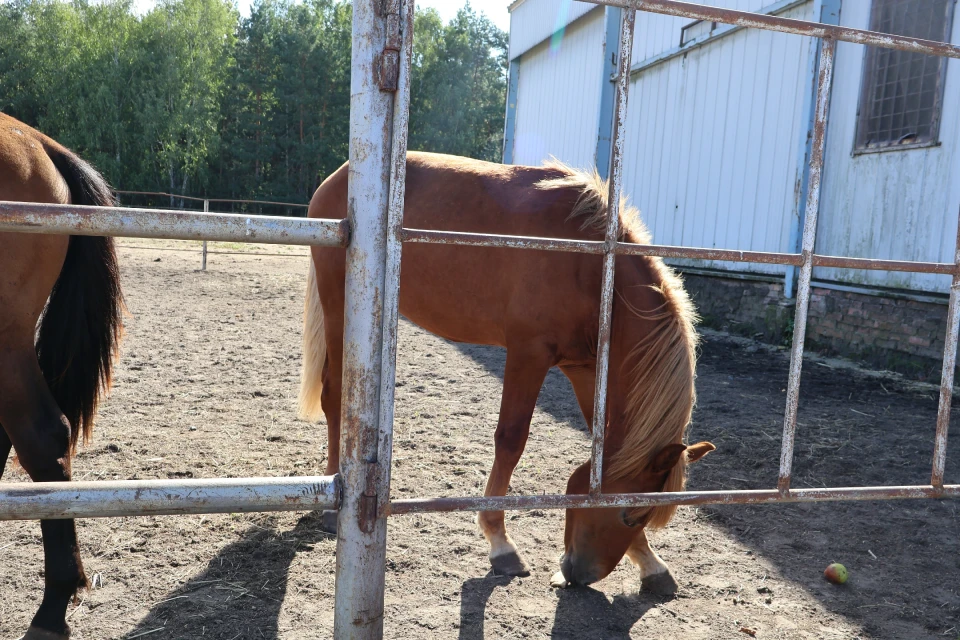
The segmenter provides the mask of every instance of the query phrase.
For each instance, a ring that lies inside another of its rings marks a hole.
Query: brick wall
[[[851,357],[872,366],[898,371],[923,379],[937,378],[940,372],[946,327],[946,303],[916,300],[894,292],[878,295],[829,289],[813,285],[808,318],[806,347],[826,354]],[[684,280],[706,326],[775,343],[788,344],[792,336],[794,301],[783,298],[783,283],[757,280],[744,280],[686,273]]]

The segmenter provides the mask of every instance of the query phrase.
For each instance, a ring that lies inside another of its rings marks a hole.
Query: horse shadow
[[[560,589],[550,638],[557,639],[568,639],[629,640],[632,627],[652,608],[657,607],[661,599],[643,594],[632,594],[616,595],[610,601],[604,593],[589,587]],[[491,571],[486,577],[467,579],[462,585],[460,619],[458,640],[482,640],[485,636],[485,611],[489,600],[496,589],[507,587],[515,578],[494,575]]]
[[[320,513],[310,513],[300,518],[293,530],[280,530],[272,516],[248,529],[240,540],[225,547],[210,561],[205,569],[153,607],[136,626],[120,637],[128,639],[146,637],[151,639],[214,638],[253,638],[273,640],[279,637],[279,615],[287,589],[290,566],[297,553],[311,550],[314,544],[334,537],[320,530]]]
[[[942,585],[960,585],[960,537],[943,533],[960,527],[960,505],[955,501],[912,500],[753,506],[711,505],[686,512],[731,539],[742,551],[771,565],[780,576],[771,599],[777,607],[780,593],[798,586],[824,609],[825,615],[839,614],[877,637],[937,637],[956,628],[960,615],[960,592]],[[934,426],[937,419],[937,390],[917,387],[914,383],[829,363],[808,361],[804,364],[793,468],[793,487],[916,485],[929,483]],[[788,356],[711,333],[703,343],[698,370],[698,404],[691,429],[695,440],[710,440],[719,449],[691,468],[690,490],[768,489],[777,485]],[[564,606],[558,605],[553,637],[567,637],[567,628],[577,628],[576,616],[599,617],[594,610],[623,620],[612,629],[603,629],[592,637],[619,637],[636,612],[630,599],[604,604],[599,595],[573,591],[561,595]],[[569,384],[558,372],[544,383],[537,406],[576,429],[584,429]],[[499,350],[457,344],[457,348],[493,374],[502,376],[504,357]],[[822,569],[832,561],[842,561],[854,573],[849,583],[839,589],[823,580]],[[960,403],[955,395],[949,442],[960,441]],[[948,485],[960,479],[960,455],[947,458],[946,479]],[[756,583],[743,592],[758,607],[768,598]],[[667,547],[664,558],[685,572],[683,553]],[[722,572],[701,587],[711,593]],[[728,587],[739,594],[739,583]],[[588,626],[585,637],[596,632]],[[482,595],[479,583],[473,590]]]

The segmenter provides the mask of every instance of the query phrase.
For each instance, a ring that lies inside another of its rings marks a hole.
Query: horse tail
[[[301,383],[298,402],[299,408],[299,417],[304,420],[317,421],[322,414],[321,396],[323,384],[322,375],[326,354],[326,346],[323,311],[320,302],[317,284],[315,266],[311,258],[305,296],[302,353]]]
[[[683,442],[695,402],[695,372],[697,337],[695,329],[697,314],[680,278],[659,258],[640,258],[650,273],[653,287],[662,295],[662,305],[651,311],[635,309],[618,291],[613,314],[628,312],[653,324],[653,329],[629,350],[617,363],[630,382],[626,402],[626,434],[622,446],[609,463],[608,472],[612,478],[632,477],[640,473],[665,445]],[[601,237],[607,227],[609,184],[597,174],[576,169],[554,160],[544,165],[553,175],[537,183],[535,187],[542,190],[571,189],[578,196],[568,218],[580,220],[582,230]],[[619,208],[620,240],[649,245],[652,237],[641,220],[639,211],[622,196]],[[686,481],[686,459],[682,458],[665,480],[664,491],[682,491]],[[676,506],[660,506],[654,508],[647,526],[657,528],[666,526],[676,511]],[[613,335],[613,347],[632,337]]]
[[[91,438],[97,406],[112,382],[112,369],[123,331],[122,318],[124,307],[119,270],[113,239],[108,237],[71,236],[63,266],[40,319],[35,346],[40,367],[51,393],[70,424],[70,453],[74,453],[81,434],[85,443]],[[44,142],[45,151],[67,184],[73,205],[115,206],[116,202],[108,183],[93,167],[60,145]]]

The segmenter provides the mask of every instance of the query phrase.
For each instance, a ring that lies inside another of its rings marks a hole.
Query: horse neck
[[[637,472],[663,446],[683,439],[694,401],[693,378],[693,348],[692,313],[685,292],[672,274],[650,259],[624,261],[617,269],[617,293],[614,303],[608,398],[608,449],[613,459],[611,470],[616,474]]]

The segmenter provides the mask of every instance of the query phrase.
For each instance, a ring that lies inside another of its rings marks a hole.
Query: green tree
[[[448,25],[443,25],[434,9],[419,13],[415,26],[415,67],[412,74],[410,140],[411,148],[449,153],[495,161],[499,159],[502,144],[504,109],[506,94],[507,36],[484,16],[478,14],[467,4]]]
[[[143,17],[133,14],[131,0],[0,0],[0,109],[51,135],[93,162],[119,189],[163,191],[185,195],[306,202],[320,181],[342,164],[348,156],[351,29],[351,3],[346,0],[258,0],[249,18],[240,18],[230,0],[163,0]],[[500,151],[506,80],[506,35],[467,6],[447,25],[434,10],[417,11],[412,79],[410,147],[496,160]]]

